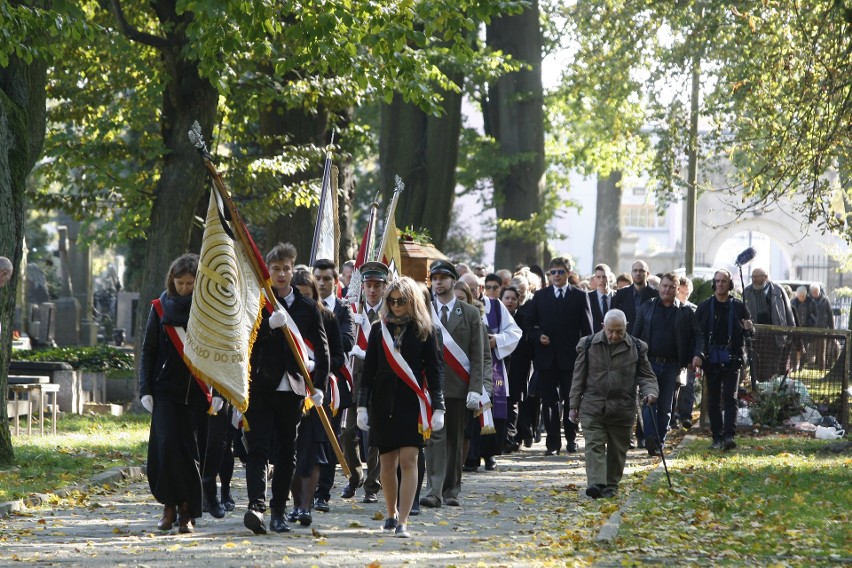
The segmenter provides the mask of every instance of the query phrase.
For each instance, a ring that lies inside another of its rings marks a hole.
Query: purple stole
[[[493,382],[492,411],[495,419],[507,419],[508,415],[507,410],[507,381],[504,364],[502,360],[497,358],[496,350],[492,348],[492,374]],[[491,308],[486,317],[489,331],[493,334],[500,332],[502,321],[502,312],[499,300],[491,299],[487,299],[491,304]]]

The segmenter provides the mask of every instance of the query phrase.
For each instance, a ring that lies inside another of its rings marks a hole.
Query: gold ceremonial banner
[[[248,408],[249,381],[249,358],[262,316],[261,289],[244,247],[226,232],[215,191],[211,191],[207,216],[184,350],[184,359],[197,377],[214,387],[242,413]]]

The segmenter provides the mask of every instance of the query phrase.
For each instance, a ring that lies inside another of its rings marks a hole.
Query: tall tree
[[[11,443],[6,401],[12,330],[11,322],[14,311],[18,279],[22,256],[26,199],[26,180],[41,153],[44,141],[46,120],[45,93],[48,64],[57,51],[55,43],[72,34],[83,35],[86,29],[71,15],[50,11],[50,2],[3,2],[0,7],[4,17],[4,41],[0,48],[0,251],[11,260],[16,268],[15,276],[0,292],[0,425],[0,467],[13,463],[14,455]]]
[[[498,267],[513,267],[519,262],[526,264],[539,264],[542,260],[546,238],[541,221],[543,217],[543,195],[545,191],[544,98],[542,83],[542,40],[538,0],[532,0],[520,13],[503,15],[493,18],[487,27],[486,42],[489,49],[506,54],[522,65],[520,69],[499,77],[489,86],[487,99],[484,103],[486,134],[494,138],[499,146],[501,166],[492,178],[497,219],[497,243],[494,262]]]

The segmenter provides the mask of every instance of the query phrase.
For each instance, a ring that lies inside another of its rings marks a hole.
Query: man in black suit
[[[245,433],[247,443],[246,478],[249,508],[244,517],[244,525],[256,534],[265,534],[267,530],[263,515],[267,508],[266,498],[269,463],[273,464],[275,473],[272,479],[271,518],[270,529],[276,532],[290,532],[284,518],[284,514],[296,465],[296,438],[306,392],[306,385],[296,358],[290,350],[284,333],[290,320],[295,323],[305,340],[314,347],[314,366],[307,365],[307,370],[313,373],[315,392],[311,397],[316,406],[322,406],[326,378],[329,372],[329,349],[320,311],[314,300],[302,295],[291,283],[297,252],[291,243],[279,243],[265,256],[279,307],[271,316],[265,310],[250,357],[251,379],[249,406],[244,416],[250,427]]]
[[[627,333],[632,335],[638,311],[640,305],[660,296],[658,292],[647,284],[647,278],[650,273],[648,264],[642,260],[636,260],[633,264],[631,270],[633,284],[618,290],[613,297],[611,308],[619,309],[624,312],[627,318]],[[641,422],[637,421],[636,430],[637,445],[641,448],[645,448],[645,438]]]
[[[612,287],[614,283],[615,276],[608,265],[603,263],[595,266],[591,284],[596,288],[588,292],[589,296],[593,325],[593,332],[596,333],[603,329],[603,318],[605,314],[612,306],[613,294]]]
[[[618,290],[614,295],[611,307],[622,310],[625,314],[628,321],[627,326],[627,332],[631,335],[636,320],[636,316],[639,306],[652,298],[659,297],[658,291],[647,285],[647,278],[650,272],[648,264],[642,260],[636,260],[632,266],[631,273],[633,281],[633,285]]]
[[[549,273],[551,285],[536,292],[527,311],[525,325],[527,332],[534,347],[534,363],[538,373],[537,396],[541,397],[543,408],[543,418],[547,435],[547,455],[558,454],[561,449],[560,420],[560,403],[567,401],[571,388],[577,345],[581,337],[592,334],[592,320],[588,293],[567,284],[570,262],[566,258],[556,257],[549,263]],[[575,424],[569,421],[567,410],[562,421],[567,441],[567,452],[572,453],[577,451]]]
[[[321,300],[334,315],[340,327],[341,342],[344,353],[349,353],[355,344],[356,334],[353,318],[353,312],[343,299],[336,297],[336,291],[338,284],[338,274],[336,264],[330,259],[319,259],[314,262],[313,269],[313,274],[316,279]],[[320,478],[315,494],[314,509],[324,512],[329,512],[330,491],[333,484],[336,464],[336,460],[332,459],[329,464],[320,464]],[[341,410],[352,405],[354,398],[349,388],[349,383],[346,377],[349,369],[330,369],[337,379],[341,396]],[[342,411],[335,416],[329,417],[339,437]]]

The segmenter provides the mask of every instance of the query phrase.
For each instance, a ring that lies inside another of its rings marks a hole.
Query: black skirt
[[[198,424],[206,418],[206,409],[202,406],[187,405],[155,399],[150,432],[146,469],[150,490],[157,501],[165,505],[179,506],[187,502],[192,518],[199,518],[202,514],[202,488],[197,437]]]

